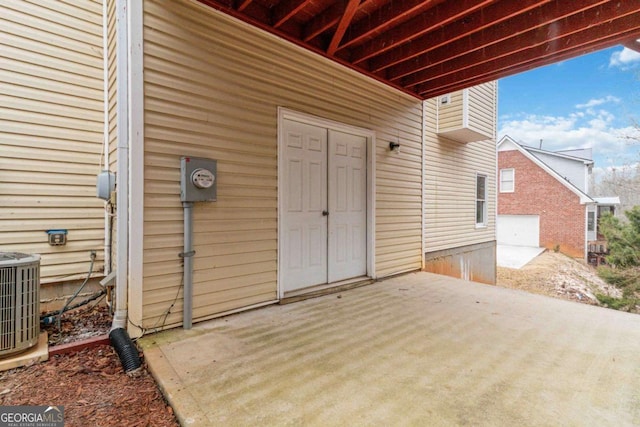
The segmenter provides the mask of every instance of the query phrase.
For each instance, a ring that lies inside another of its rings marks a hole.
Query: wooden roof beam
[[[640,39],[633,39],[623,43],[622,42],[623,46],[640,53]]]
[[[220,10],[225,9],[233,9],[234,5],[234,0],[197,0],[202,3],[206,4]]]
[[[483,9],[456,21],[446,27],[442,27],[419,37],[384,54],[369,60],[369,70],[375,73],[402,62],[407,61],[417,56],[454,42],[462,38],[503,22],[552,1],[553,0],[521,0],[517,2],[498,3],[490,5]]]
[[[446,75],[414,87],[414,92],[426,99],[435,96],[521,72],[609,47],[617,44],[633,35],[640,36],[640,12],[612,22],[590,28],[559,41],[553,41],[547,44],[514,53],[497,61],[487,62],[479,65]]]
[[[548,65],[607,48],[620,43],[617,38],[610,40],[601,40],[584,46],[579,49],[566,52],[562,54],[542,59],[537,58],[514,67],[508,67],[504,69],[496,70],[486,74],[474,76],[468,79],[451,82],[446,85],[440,85],[434,86],[428,89],[421,88],[422,92],[418,95],[423,99],[428,99],[445,94],[473,86],[527,71],[543,66]]]
[[[559,37],[555,30],[544,33],[536,32],[540,28],[547,28],[562,19],[572,16],[579,20],[582,12],[589,11],[589,16],[594,16],[600,9],[595,8],[609,2],[606,0],[582,0],[578,8],[576,3],[557,0],[553,2],[524,15],[519,15],[500,26],[491,28],[474,35],[463,38],[453,43],[416,57],[411,61],[407,61],[387,69],[386,77],[393,81],[403,77],[435,66],[473,52],[478,52],[505,41],[518,40],[524,48],[540,41],[540,37],[547,39],[547,33]],[[521,28],[521,31],[514,31],[514,28]],[[568,29],[565,24],[562,29]],[[597,22],[597,17],[592,22]]]
[[[287,1],[282,1],[279,5],[275,7],[272,13],[272,18],[273,28],[278,28],[285,24],[289,20],[302,10],[303,10],[306,5],[313,0],[289,0]]]
[[[374,12],[368,17],[357,22],[350,28],[348,36],[340,47],[342,49],[358,44],[366,39],[396,26],[400,24],[409,18],[423,12],[445,0],[400,0],[388,3]]]
[[[246,1],[241,5],[245,8],[241,11],[235,9],[236,5],[233,0],[227,0],[223,1],[217,0],[196,0],[199,2],[216,10],[218,10],[263,29],[268,31],[271,29],[269,23],[269,11],[262,5],[258,2],[250,1]]]
[[[443,25],[448,24],[485,6],[496,0],[459,0],[457,1],[450,1],[442,3],[410,19],[397,27],[388,29],[382,34],[368,42],[360,46],[355,47],[351,53],[351,62],[355,64],[359,64],[368,59],[392,49],[417,37],[427,33]]]
[[[357,10],[361,0],[349,0],[347,5],[334,34],[327,50],[327,55],[333,56],[335,53]]]
[[[559,44],[561,40],[575,33],[584,34],[587,29],[613,25],[608,21],[619,21],[626,16],[634,16],[637,11],[637,5],[627,2],[620,2],[613,8],[609,5],[596,7],[575,15],[566,17],[559,21],[554,21],[544,26],[510,38],[500,43],[495,43],[480,49],[466,50],[470,53],[460,52],[451,48],[450,56],[444,50],[434,63],[423,69],[402,79],[402,86],[412,86],[468,68],[481,64],[494,61],[517,52],[526,51],[537,46],[544,46],[553,47],[552,43]],[[597,26],[593,26],[593,22],[606,22]],[[621,27],[621,30],[628,29],[630,23],[625,27]],[[640,27],[640,21],[636,24]]]
[[[303,34],[303,39],[305,42],[309,42],[331,28],[337,25],[341,18],[346,7],[346,3],[345,0],[333,2],[330,7],[310,20],[305,26]],[[364,6],[372,3],[372,0],[361,0],[358,10],[362,10]],[[340,50],[341,46],[337,48]]]
[[[245,10],[252,2],[254,0],[241,0],[240,2],[239,0],[237,7],[237,11],[241,12]]]
[[[326,10],[322,14],[318,15],[306,24],[303,33],[303,42],[309,42],[334,26],[337,25],[341,18],[345,9],[345,6],[343,2],[335,2]]]

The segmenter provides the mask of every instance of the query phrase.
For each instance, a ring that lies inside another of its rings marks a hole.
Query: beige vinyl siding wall
[[[425,100],[425,136],[424,159],[425,163],[424,192],[425,197],[424,226],[425,253],[495,240],[496,190],[496,148],[495,139],[478,142],[461,143],[437,136],[432,130],[436,128],[436,99]],[[487,227],[476,228],[475,206],[476,196],[476,177],[477,173],[487,175],[487,185],[488,203],[487,208],[488,222]],[[495,91],[490,103],[485,106],[491,112],[489,124],[495,130]]]
[[[196,204],[194,215],[195,225],[194,320],[203,319],[222,312],[277,299],[277,110],[279,106],[347,124],[375,130],[377,134],[376,159],[376,266],[379,277],[421,267],[421,104],[418,100],[388,88],[281,40],[198,4],[182,1],[148,1],[144,3],[145,150],[144,263],[143,323],[147,328],[159,324],[177,295],[178,301],[166,320],[166,326],[181,323],[181,265],[183,213],[179,197],[179,162],[182,155],[218,158],[218,202]],[[400,155],[388,153],[389,140],[402,143]]]
[[[103,205],[95,196],[95,182],[102,152],[103,116],[102,2],[82,0],[65,1],[38,0],[34,1],[6,1],[0,4],[0,195],[0,251],[16,251],[41,254],[41,278],[43,283],[83,278],[88,270],[90,250],[103,248]],[[69,229],[67,246],[48,246],[46,229]],[[95,270],[101,270],[103,255],[100,250]]]
[[[469,106],[468,121],[468,127],[477,131],[485,135],[488,135],[495,139],[496,108],[495,107],[496,82],[494,81],[468,88],[468,102]]]
[[[462,128],[464,124],[463,119],[465,113],[464,112],[463,91],[459,91],[449,94],[450,100],[447,105],[439,105],[437,110],[438,120],[438,127],[436,128],[436,132],[444,132],[449,130]],[[439,103],[441,96],[433,100]]]

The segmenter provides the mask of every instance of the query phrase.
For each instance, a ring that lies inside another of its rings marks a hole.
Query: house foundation
[[[423,270],[429,272],[467,280],[490,284],[496,284],[496,241],[482,243],[425,253],[425,257]]]

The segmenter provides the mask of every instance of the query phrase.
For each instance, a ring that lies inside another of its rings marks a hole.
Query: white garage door
[[[497,215],[497,243],[505,245],[528,246],[539,247],[539,238],[540,232],[539,219],[539,215]]]

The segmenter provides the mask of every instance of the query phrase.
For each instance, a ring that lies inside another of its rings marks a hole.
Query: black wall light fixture
[[[389,149],[390,151],[395,153],[399,153],[400,145],[398,142],[390,142],[389,145]]]

